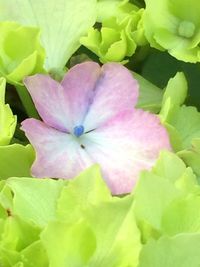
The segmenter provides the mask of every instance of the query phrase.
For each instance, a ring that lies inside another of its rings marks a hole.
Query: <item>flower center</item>
[[[186,38],[190,38],[194,35],[195,31],[195,27],[194,23],[193,23],[189,21],[183,21],[179,24],[178,31],[179,35]]]
[[[82,125],[77,125],[79,126],[75,126],[73,130],[73,132],[76,137],[80,137],[84,132],[84,126]]]

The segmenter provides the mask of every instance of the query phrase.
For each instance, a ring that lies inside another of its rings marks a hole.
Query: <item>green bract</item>
[[[11,178],[6,181],[2,181],[0,185],[0,223],[2,227],[2,234],[0,238],[0,262],[6,267],[15,266],[41,266],[64,267],[72,263],[78,266],[106,266],[104,267],[131,266],[136,267],[138,263],[138,259],[141,248],[140,233],[135,221],[133,201],[133,197],[117,198],[111,196],[106,186],[101,177],[99,167],[95,165],[81,174],[75,180],[67,182],[62,180],[26,178]]]
[[[80,45],[79,40],[95,22],[96,16],[96,0],[52,0],[48,1],[44,0],[32,0],[27,2],[23,0],[20,0],[14,3],[12,0],[0,0],[0,21],[13,20],[26,25],[39,27],[41,31],[41,41],[46,53],[46,59],[45,66],[47,70],[58,72],[62,71],[63,68],[70,57],[77,49]]]
[[[5,90],[6,82],[4,78],[0,78],[0,146],[4,145],[8,145],[14,134],[17,121],[16,116],[14,116],[8,104],[5,104]]]
[[[172,152],[162,152],[156,166],[149,172],[143,172],[133,194],[122,198],[111,196],[101,176],[99,166],[94,166],[80,174],[77,178],[71,181],[29,178],[10,178],[0,183],[0,224],[2,231],[0,239],[0,263],[6,267],[21,266],[26,267],[41,266],[64,267],[71,264],[79,266],[132,267],[160,266],[160,262],[164,261],[166,267],[172,267],[168,263],[176,262],[178,266],[184,266],[185,257],[184,256],[185,250],[192,249],[189,255],[193,255],[193,245],[199,246],[200,224],[200,199],[199,195],[200,189],[195,176],[190,168],[186,167],[182,160]],[[189,260],[190,266],[196,267],[197,258],[195,250],[194,257]],[[169,248],[171,253],[166,253]]]
[[[127,14],[128,13],[135,11],[138,11],[139,9],[137,6],[129,2],[129,0],[98,0],[97,5],[97,22],[99,22],[101,23],[107,20],[112,17],[124,18]]]
[[[33,74],[43,72],[44,54],[44,50],[40,44],[40,30],[36,28],[30,27],[26,27],[22,26],[17,23],[13,22],[2,22],[0,25],[0,32],[1,36],[0,45],[0,73],[6,78],[9,83],[16,84],[21,84],[24,77]]]
[[[164,0],[160,1],[154,0],[145,0],[146,6],[144,17],[144,25],[146,36],[152,47],[163,50],[166,49],[173,56],[180,60],[188,62],[200,62],[200,50],[199,46],[200,40],[200,27],[199,29],[200,21],[199,13],[200,11],[200,2],[195,0],[190,1],[190,3],[186,0]]]
[[[0,146],[0,180],[2,179],[6,179],[10,177],[28,177],[31,175],[30,170],[31,166],[33,163],[35,157],[33,148],[29,145],[25,146],[18,144],[12,144],[10,145],[4,146]]]
[[[185,77],[183,73],[177,73],[174,78],[170,79],[164,93],[161,111],[160,112],[160,116],[162,121],[165,125],[170,135],[171,142],[175,151],[179,153],[177,154],[190,166],[191,166],[197,175],[200,176],[200,164],[199,166],[200,158],[200,114],[195,107],[187,106],[182,105],[184,102],[187,95],[187,83]]]
[[[144,248],[141,255],[139,267],[170,267],[174,266],[179,267],[199,267],[199,258],[198,249],[200,245],[200,234],[181,234],[183,235],[178,235],[172,238],[168,237],[164,237],[157,241],[153,240],[148,243]]]
[[[122,12],[116,13],[116,16],[112,16],[104,20],[103,20],[101,29],[99,30],[93,28],[89,30],[87,37],[82,37],[80,41],[85,46],[99,56],[101,63],[109,62],[109,61],[126,63],[127,60],[123,58],[132,56],[135,52],[137,45],[141,46],[146,44],[146,40],[144,36],[143,29],[142,21],[143,9],[137,11],[133,9],[129,14],[126,9]],[[124,7],[124,4],[119,7]],[[105,11],[107,6],[105,5]]]
[[[139,100],[138,98],[137,108],[141,108],[155,113],[159,112],[161,108],[163,96],[163,90],[162,90],[144,78],[140,75],[136,73],[133,73],[134,78],[138,81],[139,85]]]

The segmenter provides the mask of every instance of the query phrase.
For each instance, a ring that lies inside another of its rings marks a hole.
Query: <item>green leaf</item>
[[[163,214],[162,223],[162,231],[163,233],[169,235],[173,235],[171,236],[181,233],[191,233],[200,232],[200,197],[198,196],[193,196],[193,195],[186,198],[180,199],[170,204]]]
[[[119,198],[113,198],[113,200],[107,203],[100,204],[94,208],[91,208],[86,211],[86,217],[92,229],[96,236],[97,248],[93,256],[90,261],[90,266],[102,266],[106,267],[129,266],[136,267],[138,263],[139,254],[141,249],[140,232],[136,224],[134,212],[133,199],[132,195],[121,199]]]
[[[137,220],[141,223],[147,223],[151,227],[159,232],[163,232],[162,231],[161,223],[163,214],[169,205],[175,201],[196,191],[197,181],[191,169],[187,169],[183,162],[175,154],[165,151],[167,152],[162,152],[154,168],[149,172],[142,172],[139,180],[134,192],[135,200],[135,212]]]
[[[118,17],[122,18],[132,11],[137,11],[138,9],[138,7],[129,2],[125,0],[99,0],[97,3],[97,7],[98,13],[97,20],[98,22],[102,22],[106,21],[112,17]]]
[[[198,45],[200,40],[200,33],[198,29],[200,20],[199,19],[198,12],[200,8],[199,2],[192,0],[190,12],[188,12],[188,2],[186,1],[165,0],[161,1],[151,0],[145,0],[146,8],[144,18],[144,23],[145,33],[148,40],[151,46],[162,50],[166,49],[173,56],[180,60],[187,62],[192,62],[194,63],[200,61],[200,50]]]
[[[52,0],[48,1],[44,0],[31,0],[27,2],[20,0],[16,3],[11,0],[1,0],[0,3],[1,8],[0,13],[1,21],[9,20],[16,21],[22,24],[36,26],[41,29],[41,40],[46,52],[46,65],[47,70],[56,69],[60,69],[62,70],[68,60],[80,45],[79,40],[95,22],[96,16],[96,0]]]
[[[135,211],[136,217],[139,222],[146,222],[152,226],[155,230],[161,230],[161,219],[164,211],[169,204],[173,201],[181,196],[181,194],[170,181],[164,178],[151,173],[143,172],[140,177],[139,183],[135,189]]]
[[[144,78],[140,75],[134,72],[133,75],[134,78],[138,81],[139,85],[139,99],[137,105],[138,108],[141,108],[145,110],[148,110],[155,113],[159,111],[160,110],[163,96],[163,91],[159,88]]]
[[[90,258],[93,254],[96,248],[96,242],[94,234],[86,222],[80,221],[70,225],[69,223],[59,222],[51,222],[43,232],[41,235],[41,239],[47,253],[49,260],[49,265],[47,266],[54,267],[79,266],[87,266],[88,262]]]
[[[103,266],[116,267],[123,263],[126,266],[130,265],[136,267],[141,246],[140,241],[140,233],[136,225],[133,208],[133,202],[132,197],[120,198],[111,197],[109,190],[103,181],[98,166],[94,165],[93,167],[85,171],[78,177],[68,183],[63,189],[60,197],[58,200],[58,219],[63,222],[64,221],[69,224],[79,221],[81,219],[86,220],[94,233],[96,238],[97,246],[96,250],[88,263],[89,266]]]
[[[57,200],[66,181],[60,180],[47,179],[27,178],[11,178],[6,181],[7,185],[11,191],[14,195],[13,200],[13,206],[11,212],[17,215],[24,220],[35,223],[38,227],[43,227],[51,220],[56,219],[56,210]]]
[[[80,39],[81,44],[82,44],[99,56],[100,62],[105,63],[111,61],[116,62],[120,62],[123,64],[127,63],[126,57],[132,56],[135,52],[137,45],[146,45],[146,40],[144,36],[143,29],[142,20],[143,10],[138,10],[138,8],[135,9],[133,4],[127,3],[127,1],[123,1],[120,6],[123,12],[110,15],[107,19],[103,20],[102,26],[100,30],[94,29],[90,29],[87,36]],[[108,6],[116,5],[116,2],[107,2],[103,1],[97,5],[104,9]],[[126,6],[127,5],[133,6],[133,9],[127,9]],[[110,11],[108,10],[104,12],[105,16],[109,16],[105,13]]]
[[[80,218],[82,212],[83,215],[85,211],[92,205],[96,205],[103,202],[111,200],[110,192],[102,178],[100,171],[99,165],[95,165],[81,173],[79,176],[72,180],[70,180],[68,184],[63,188],[59,199],[58,200],[57,209],[58,219],[70,221],[70,217],[73,220]]]
[[[20,251],[35,241],[39,238],[40,229],[34,225],[30,224],[29,224],[18,217],[14,214],[11,213],[7,219],[5,221],[4,228],[2,232],[0,242],[0,246],[1,246],[5,249]]]
[[[25,267],[48,267],[49,265],[49,261],[47,257],[47,254],[40,240],[35,242],[34,242],[30,245],[25,248],[25,249],[21,251],[20,255]]]
[[[30,169],[35,157],[35,155],[33,149],[30,145],[25,146],[18,144],[12,144],[14,145],[4,146],[0,146],[0,179],[5,179],[11,177],[29,177],[30,175]]]
[[[8,145],[14,134],[17,121],[16,116],[14,116],[10,107],[8,104],[5,104],[5,93],[6,81],[4,78],[0,78],[0,147],[4,145]]]
[[[5,78],[1,77],[0,80],[0,103],[5,103],[5,96],[6,82]]]
[[[185,77],[183,73],[182,72],[178,72],[174,77],[169,80],[163,96],[162,104],[162,108],[160,112],[161,119],[165,122],[169,122],[170,120],[174,115],[177,111],[177,110],[184,102],[186,98],[187,94],[187,82]]]
[[[122,62],[127,53],[127,43],[125,33],[124,31],[109,27],[110,28],[102,26],[100,33],[97,29],[90,29],[87,36],[80,39],[81,44],[85,46],[93,52],[99,56],[101,62],[104,63],[111,61],[116,62]]]
[[[194,171],[197,175],[199,178],[200,176],[200,147],[199,142],[200,144],[200,138],[196,139],[193,139],[191,143],[192,144],[191,148],[187,149],[188,150],[183,150],[177,153],[180,158],[189,166],[191,166]]]
[[[151,173],[166,179],[173,183],[174,183],[182,176],[186,169],[186,167],[183,161],[181,160],[175,155],[174,154],[167,151],[162,151],[156,163],[156,164],[152,169]]]
[[[174,266],[179,267],[199,267],[199,254],[200,238],[200,234],[181,234],[174,237],[163,237],[157,241],[151,240],[148,244],[144,246],[140,256],[140,262],[138,267],[170,267]]]
[[[182,145],[182,149],[191,148],[191,144],[193,139],[200,138],[200,114],[195,107],[185,106],[181,106],[174,115],[169,122],[176,130],[178,132],[181,139]]]
[[[1,22],[0,25],[1,38],[0,43],[0,50],[1,54],[0,59],[0,72],[10,83],[15,84],[22,84],[23,78],[26,76],[40,72],[44,72],[43,67],[44,59],[45,57],[44,50],[40,44],[40,33],[39,29],[31,27],[24,27],[17,23],[13,22]]]

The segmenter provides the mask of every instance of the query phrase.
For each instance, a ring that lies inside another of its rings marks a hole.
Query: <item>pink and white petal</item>
[[[114,116],[118,113],[126,109],[130,109],[134,107],[137,101],[138,97],[138,83],[133,77],[130,71],[126,68],[120,64],[116,63],[108,63],[103,66],[101,70],[101,74],[96,84],[93,100],[91,104],[90,108],[84,122],[85,130],[89,131],[98,127]]]
[[[95,163],[99,163],[102,169],[103,175],[108,186],[113,194],[122,194],[131,192],[139,176],[139,173],[143,170],[149,170],[154,164],[159,154],[160,150],[165,149],[170,150],[171,148],[168,135],[166,130],[160,123],[159,119],[154,115],[141,110],[133,110],[135,111],[128,110],[118,115],[96,130],[89,133],[84,136],[84,144],[88,153]]]
[[[48,75],[36,74],[37,75],[26,77],[24,83],[28,90],[32,98],[38,112],[44,122],[50,126],[62,131],[69,132],[71,129],[71,125],[69,109],[69,101],[67,97],[64,93],[63,87],[49,76]]]
[[[34,177],[39,177],[65,178],[69,179],[74,177],[80,172],[86,168],[92,165],[92,162],[85,150],[80,147],[80,145],[75,138],[71,135],[66,133],[60,132],[50,127],[46,126],[43,122],[33,119],[28,119],[22,122],[22,130],[24,130],[26,135],[30,142],[33,146],[36,152],[36,159],[32,167],[32,173]]]
[[[69,70],[60,84],[64,87],[65,91],[66,98],[69,99],[70,116],[74,125],[81,125],[83,122],[90,105],[93,100],[95,86],[100,75],[101,69],[97,63],[93,62],[87,62],[76,65]]]

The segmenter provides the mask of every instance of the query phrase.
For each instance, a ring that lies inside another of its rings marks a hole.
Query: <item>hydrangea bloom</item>
[[[115,63],[110,63],[106,64],[101,68],[97,63],[87,62],[75,66],[68,71],[61,83],[59,83],[48,76],[39,74],[25,78],[25,84],[43,121],[39,121],[35,119],[27,119],[22,123],[22,127],[36,151],[36,160],[33,165],[32,170],[32,174],[37,177],[72,178],[84,169],[97,162],[101,167],[103,176],[108,186],[113,194],[118,194],[127,193],[131,191],[138,177],[140,171],[144,169],[150,169],[155,162],[161,149],[170,149],[169,139],[166,131],[156,116],[142,110],[134,109],[138,96],[138,86],[137,82],[126,68],[119,64]]]

